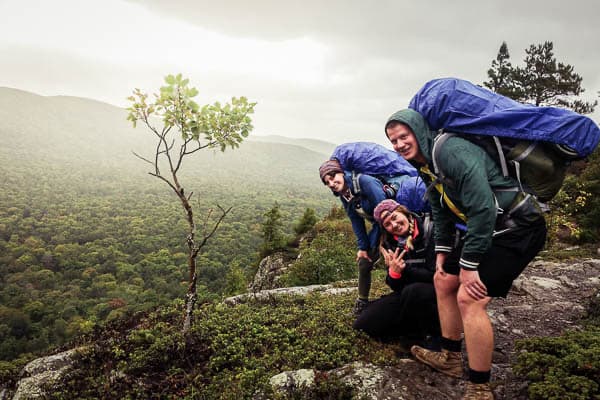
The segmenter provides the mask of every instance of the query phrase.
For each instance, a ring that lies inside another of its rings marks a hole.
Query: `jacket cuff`
[[[453,248],[453,243],[451,242],[442,241],[438,240],[435,244],[435,252],[438,253],[448,253],[452,252]]]
[[[482,254],[478,253],[463,253],[459,261],[459,266],[463,269],[473,271],[477,270],[482,258]]]
[[[436,243],[435,246],[435,252],[438,253],[451,253],[453,248],[454,247],[450,246],[440,243]]]

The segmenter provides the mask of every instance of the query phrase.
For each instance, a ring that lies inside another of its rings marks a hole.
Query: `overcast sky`
[[[360,140],[384,143],[383,123],[391,113],[406,106],[414,93],[429,79],[446,76],[454,76],[480,83],[487,79],[486,73],[503,40],[507,42],[513,65],[521,65],[528,45],[552,41],[557,60],[573,65],[583,79],[585,100],[597,99],[600,88],[600,1],[512,0],[493,1],[439,0],[371,1],[305,0],[301,1],[269,0],[208,1],[202,0],[101,0],[0,0],[0,85],[25,90],[44,95],[67,95],[91,98],[126,107],[126,97],[137,87],[149,92],[156,92],[168,73],[183,73],[200,92],[198,102],[206,103],[243,95],[258,103],[254,117],[255,134],[323,139],[336,143]],[[594,120],[600,121],[600,110],[591,115]]]

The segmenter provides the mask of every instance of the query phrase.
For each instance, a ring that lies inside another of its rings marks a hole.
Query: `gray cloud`
[[[383,143],[382,122],[395,110],[406,106],[413,93],[427,80],[443,76],[456,76],[479,83],[486,79],[486,72],[502,41],[508,42],[513,64],[520,65],[529,45],[549,40],[554,42],[557,59],[575,66],[575,71],[582,75],[587,99],[597,98],[596,92],[600,90],[600,52],[598,48],[600,4],[594,0],[566,3],[554,0],[458,1],[376,1],[343,0],[294,2],[263,0],[246,1],[128,0],[158,15],[174,19],[235,38],[255,38],[270,42],[308,38],[325,46],[327,55],[319,73],[327,78],[322,82],[303,84],[294,80],[278,81],[267,76],[257,77],[242,72],[202,71],[192,64],[181,71],[171,71],[168,66],[117,66],[77,56],[72,53],[14,46],[2,48],[3,61],[0,67],[0,85],[7,81],[20,88],[44,94],[67,94],[90,97],[122,105],[133,87],[156,89],[166,73],[183,72],[200,90],[202,101],[242,94],[258,102],[255,118],[255,133],[320,138],[336,142],[355,140],[371,140]],[[161,55],[148,54],[155,60]],[[592,116],[598,121],[598,111]],[[217,53],[205,57],[219,57]]]

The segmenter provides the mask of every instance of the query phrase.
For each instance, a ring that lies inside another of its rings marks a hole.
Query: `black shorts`
[[[479,265],[478,270],[481,281],[485,284],[490,297],[506,297],[514,281],[545,245],[547,229],[543,218],[537,223],[526,226],[517,227],[510,231],[493,238],[491,247],[484,255]],[[462,243],[455,251],[454,257],[450,257],[444,266],[444,270],[450,274],[457,275],[461,272],[455,257],[461,253]]]

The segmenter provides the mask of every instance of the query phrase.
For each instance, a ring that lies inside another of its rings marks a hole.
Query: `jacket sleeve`
[[[387,285],[394,291],[400,291],[407,283],[406,279],[402,275],[400,278],[396,279],[391,277],[388,272],[385,280]]]
[[[364,210],[368,215],[372,216],[375,208],[379,203],[387,198],[383,189],[383,183],[378,179],[369,175],[360,174],[359,179],[359,183],[361,187],[361,204]],[[377,249],[380,235],[380,228],[378,223],[374,222],[372,224],[372,228],[368,235],[368,247]]]
[[[489,183],[487,168],[498,168],[482,148],[464,140],[461,140],[450,148],[446,147],[449,151],[445,151],[440,154],[446,175],[453,181],[455,186],[452,191],[462,211],[467,218],[467,232],[459,263],[462,268],[476,271],[484,253],[490,248],[497,215],[497,205],[495,196]]]
[[[440,204],[441,197],[439,192],[435,188],[431,188],[429,194],[429,202],[431,206],[433,219],[435,221],[434,230],[435,252],[441,252],[448,253],[452,251],[454,245],[455,231],[454,220],[452,216],[448,214],[449,211]]]
[[[346,202],[342,201],[346,210],[346,212],[351,222],[352,228],[357,240],[357,246],[359,250],[369,250],[369,239],[367,233],[364,219],[356,212],[351,202]]]

